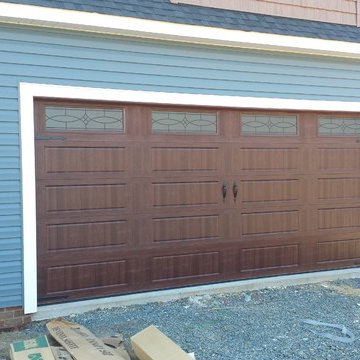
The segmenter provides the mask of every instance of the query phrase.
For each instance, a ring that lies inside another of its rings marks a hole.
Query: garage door
[[[353,266],[359,264],[360,250],[360,171],[360,147],[356,137],[358,130],[356,115],[328,114],[201,108],[168,107],[110,103],[87,103],[40,100],[35,103],[38,253],[38,294],[40,303],[57,302],[174,287],[272,275]]]

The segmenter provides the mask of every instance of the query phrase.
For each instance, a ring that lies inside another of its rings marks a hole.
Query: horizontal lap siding
[[[29,82],[124,89],[163,91],[208,94],[308,99],[360,101],[360,62],[356,61],[280,53],[268,53],[226,48],[220,49],[202,46],[154,42],[136,39],[66,32],[29,28],[16,28],[10,25],[2,25],[0,29],[0,307],[22,305],[22,283],[20,165],[18,91],[18,82]]]
[[[22,303],[22,278],[21,265],[22,253],[21,230],[21,201],[20,188],[19,127],[18,104],[18,88],[16,84],[8,86],[0,82],[0,307],[5,307],[19,305]],[[2,57],[0,52],[0,62]]]

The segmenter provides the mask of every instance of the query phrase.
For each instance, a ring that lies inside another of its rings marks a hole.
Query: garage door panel
[[[223,235],[221,232],[221,220],[219,214],[214,215],[188,216],[153,218],[152,221],[152,238],[153,242],[170,242],[174,241],[179,242],[184,242],[202,240],[214,240],[218,239]]]
[[[182,146],[178,145],[176,147],[172,146],[157,147],[155,146],[151,148],[151,167],[153,172],[214,172],[220,169],[219,155],[220,149],[219,147],[203,145],[203,147],[197,146],[192,146],[188,143]]]
[[[338,230],[357,227],[360,227],[360,207],[338,207],[336,208],[327,208],[318,210],[318,228],[321,230],[327,230],[338,229]]]
[[[128,198],[129,188],[126,183],[115,183],[111,184],[107,183],[103,184],[99,183],[75,184],[70,184],[46,185],[44,189],[45,205],[45,213],[49,214],[61,212],[91,212],[95,210],[109,211],[112,210],[127,209],[129,200]]]
[[[110,172],[123,173],[128,169],[127,162],[127,147],[92,146],[83,144],[82,146],[76,145],[63,147],[57,146],[46,146],[44,150],[44,169],[46,174],[62,174],[83,173],[87,174],[92,173],[112,173]]]
[[[294,233],[299,232],[300,228],[300,210],[274,210],[272,211],[260,212],[246,213],[242,213],[240,220],[242,224],[242,235],[264,235],[277,234]]]
[[[178,255],[156,256],[151,259],[151,282],[158,282],[177,281],[185,279],[210,276],[219,275],[221,271],[221,263],[220,265],[221,256],[220,252],[214,251],[210,252],[203,252],[182,254]]]
[[[343,261],[353,261],[355,260],[360,261],[360,238],[357,234],[348,239],[333,239],[329,241],[323,241],[318,243],[317,252],[317,261],[319,264],[324,263],[333,263]]]
[[[217,181],[208,181],[199,179],[198,181],[167,182],[157,182],[152,184],[152,206],[157,208],[172,207],[179,207],[210,206],[219,205],[222,200],[221,191],[221,184]]]
[[[94,248],[96,248],[107,246],[116,246],[120,245],[124,246],[130,243],[131,235],[131,226],[129,220],[112,220],[110,221],[80,222],[78,223],[68,223],[48,224],[46,228],[47,250],[49,251]]]
[[[318,178],[318,201],[324,200],[329,201],[346,201],[344,202],[353,201],[359,201],[360,197],[360,177],[348,177],[340,176],[336,177],[332,177],[322,178]]]
[[[243,206],[252,205],[258,203],[272,204],[283,203],[296,202],[300,200],[301,192],[300,186],[302,185],[300,178],[282,179],[276,178],[274,179],[247,179],[241,181],[240,201],[242,202]]]
[[[224,210],[224,204],[222,190],[222,186],[223,182],[219,181],[219,176],[198,176],[194,175],[185,177],[183,176],[165,176],[137,178],[132,178],[132,186],[133,190],[131,200],[133,206],[136,210],[137,214],[152,216],[153,215],[159,216],[166,215],[170,212],[174,214],[184,213],[191,214],[203,213],[205,211],[218,212]]]
[[[301,164],[299,148],[294,146],[284,148],[263,146],[244,148],[239,145],[238,146],[234,146],[231,152],[231,161],[230,166],[233,172],[245,171],[248,172],[271,171],[284,171],[284,170],[293,172],[298,170]]]
[[[41,253],[42,258],[41,264],[46,267],[59,266],[67,266],[101,262],[111,261],[115,261],[119,259],[130,259],[143,251],[136,247],[120,245],[116,245],[114,246],[92,247],[77,248],[53,250],[48,250]],[[148,251],[151,249],[147,248],[145,249]]]
[[[65,292],[73,290],[79,290],[99,288],[105,288],[111,286],[125,286],[128,282],[128,276],[129,266],[127,260],[121,260],[119,261],[103,262],[84,264],[63,266],[49,267],[46,274],[47,282],[47,290],[48,294],[60,292]]]
[[[327,172],[346,171],[357,172],[359,171],[360,157],[360,151],[359,147],[351,147],[347,148],[341,147],[336,147],[335,148],[333,144],[331,147],[323,147],[319,148],[317,153],[318,161],[318,169],[321,171]]]
[[[135,218],[131,243],[134,248],[140,248],[145,251],[159,251],[161,249],[169,248],[175,250],[184,246],[195,246],[206,243],[210,245],[214,243],[224,241],[227,235],[224,218],[227,217],[223,214],[219,214],[208,211],[205,211],[191,215],[187,212],[171,213],[162,213],[155,217],[141,215]]]
[[[292,267],[297,267],[299,264],[299,248],[298,244],[293,244],[289,245],[283,245],[264,247],[245,248],[240,250],[239,258],[240,272],[249,272],[282,269]]]

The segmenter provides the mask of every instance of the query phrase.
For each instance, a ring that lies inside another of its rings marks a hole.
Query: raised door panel
[[[205,146],[205,147],[196,146],[189,144],[183,144],[183,146],[174,146],[152,147],[151,152],[151,163],[153,172],[161,172],[165,173],[174,172],[191,172],[212,173],[218,171],[220,159],[219,152],[219,148],[213,146],[209,147]]]
[[[341,147],[337,144],[329,146],[325,146],[319,147],[317,151],[318,167],[318,171],[327,173],[330,172],[358,172],[360,165],[360,147],[352,147],[344,148],[346,147]]]
[[[184,181],[174,182],[166,181],[154,183],[152,185],[152,192],[153,196],[152,201],[152,206],[158,208],[183,207],[206,206],[213,206],[219,204],[219,182],[214,180],[213,181],[209,180],[206,181],[201,179],[197,181]]]
[[[87,222],[83,220],[82,222],[72,222],[50,223],[46,224],[46,246],[48,251],[82,249],[88,249],[109,246],[124,246],[130,244],[131,236],[131,225],[129,220],[125,219],[118,220],[95,221]]]
[[[195,241],[200,240],[207,241],[221,238],[221,231],[220,233],[221,225],[221,219],[219,215],[205,215],[201,216],[190,216],[174,217],[152,218],[152,240],[155,242],[173,242],[171,241],[182,242]]]
[[[282,269],[284,272],[286,268],[297,267],[299,264],[299,246],[295,243],[290,245],[274,246],[263,247],[245,248],[240,251],[240,272],[257,272],[269,270],[277,270]]]
[[[221,274],[221,254],[218,252],[198,252],[196,253],[190,253],[178,255],[169,255],[152,257],[151,262],[151,281],[155,283],[165,282],[170,282],[175,283],[180,281],[198,278],[202,278],[206,281],[206,277],[213,277]]]
[[[61,217],[66,218],[75,216],[84,217],[107,214],[111,215],[115,212],[122,213],[130,211],[131,207],[130,199],[131,185],[123,182],[104,180],[70,181],[59,183],[47,181],[48,182],[38,182],[38,200],[42,205],[39,209],[39,215],[50,217]]]
[[[46,273],[47,285],[47,291],[49,295],[57,293],[61,293],[73,291],[80,291],[88,289],[92,289],[98,291],[102,288],[116,287],[118,291],[120,287],[127,285],[128,279],[127,271],[129,271],[129,267],[126,260],[121,260],[119,261],[111,261],[83,264],[60,266],[52,266],[48,268]]]
[[[262,202],[292,201],[299,199],[299,179],[281,179],[279,180],[248,180],[242,181],[242,189],[243,197],[242,201],[245,203]]]
[[[346,262],[350,261],[354,261],[358,265],[360,262],[360,238],[357,234],[344,239],[344,236],[334,237],[335,236],[328,237],[328,240],[318,242],[317,255],[317,262],[320,264],[337,264],[342,261]]]
[[[45,170],[47,174],[60,173],[94,173],[104,172],[109,173],[113,172],[122,173],[127,168],[125,160],[126,147],[107,147],[103,146],[91,147],[81,146],[65,147],[47,146],[45,149]]]
[[[318,209],[318,226],[319,230],[345,230],[349,228],[355,230],[354,228],[360,228],[360,207],[338,207],[334,208]]]
[[[294,146],[282,147],[283,148],[264,146],[264,145],[256,147],[244,147],[244,145],[234,144],[231,152],[230,161],[230,166],[231,172],[237,173],[237,172],[255,173],[272,171],[277,172],[281,171],[292,172],[296,172],[301,167],[301,161],[299,148]]]
[[[116,143],[100,141],[95,143],[80,139],[76,141],[37,141],[36,149],[38,161],[37,162],[37,174],[39,179],[58,179],[58,180],[75,178],[80,179],[91,177],[92,178],[117,178],[130,175],[132,171],[131,164],[133,160],[131,157],[133,152],[132,145],[126,142],[121,142],[122,146]]]
[[[300,216],[299,211],[295,210],[290,210],[286,211],[275,211],[247,213],[243,213],[241,216],[242,225],[242,235],[260,235],[275,234],[279,235],[292,233],[299,232],[300,228]]]

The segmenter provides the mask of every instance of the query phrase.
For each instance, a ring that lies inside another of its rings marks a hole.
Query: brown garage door
[[[357,122],[356,115],[327,114],[187,108],[121,104],[66,102],[38,100],[36,104],[36,148],[39,302],[53,302],[220,281],[357,265],[360,255],[360,172],[360,145],[356,142]]]

